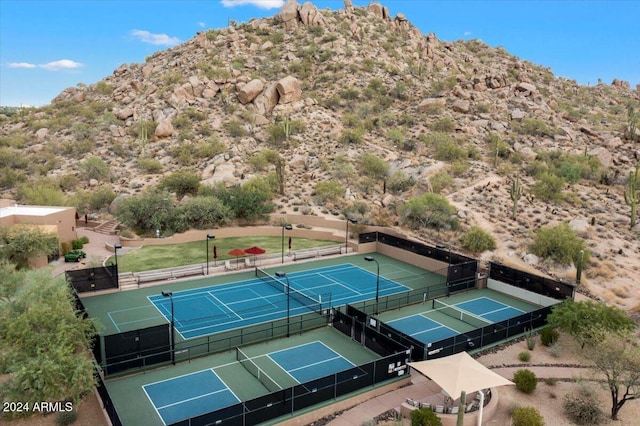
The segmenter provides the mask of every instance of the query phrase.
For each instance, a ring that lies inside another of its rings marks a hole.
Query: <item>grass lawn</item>
[[[139,249],[129,249],[123,254],[120,250],[118,256],[119,272],[137,272],[150,270],[205,263],[207,259],[206,248],[206,239],[187,243],[159,246],[145,246]],[[209,260],[213,266],[213,248],[216,247],[217,257],[217,262],[229,259],[237,259],[227,253],[233,249],[246,249],[255,245],[267,251],[265,255],[280,253],[282,248],[282,237],[259,237],[234,237],[209,240]],[[298,238],[292,238],[292,251],[337,244],[333,241]],[[285,252],[288,251],[288,239],[285,237]],[[114,262],[113,255],[107,262]]]

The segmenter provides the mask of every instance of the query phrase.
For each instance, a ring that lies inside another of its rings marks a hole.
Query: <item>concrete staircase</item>
[[[104,222],[92,229],[96,232],[107,235],[115,235],[118,233],[118,229],[120,224],[117,220],[109,220],[111,221]]]

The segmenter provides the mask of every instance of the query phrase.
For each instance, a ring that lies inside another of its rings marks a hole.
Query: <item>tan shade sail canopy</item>
[[[461,352],[450,356],[431,360],[410,363],[409,366],[437,383],[447,394],[455,399],[458,398],[463,390],[468,394],[477,391],[488,388],[506,385],[514,385],[514,383],[493,372],[478,362],[465,352]]]

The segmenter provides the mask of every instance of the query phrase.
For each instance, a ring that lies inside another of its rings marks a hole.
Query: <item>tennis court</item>
[[[277,391],[354,368],[357,363],[369,362],[375,356],[332,330],[326,329],[290,340],[244,348],[247,353],[236,347],[235,355],[236,359],[231,360],[226,353],[194,362],[195,371],[184,372],[174,377],[170,376],[172,369],[161,370],[123,380],[137,381],[146,401],[138,405],[139,410],[149,405],[165,425],[180,421],[216,410],[235,405],[249,395],[253,396]],[[151,414],[152,418],[138,419],[139,424],[158,424],[158,419]],[[163,374],[163,379],[148,380],[146,376],[153,376]],[[186,364],[175,368],[183,369],[190,366]],[[247,379],[249,372],[252,379]],[[268,347],[272,350],[264,352]]]
[[[279,278],[258,269],[257,273],[260,278],[194,289],[173,292],[173,316],[176,330],[185,340],[210,334],[284,318],[287,316],[287,292],[289,295],[289,316],[295,316],[314,311],[319,312],[329,307],[376,298],[376,286],[381,297],[406,291],[410,288],[382,276],[378,287],[377,275],[352,264],[341,264],[333,266],[288,273],[286,278]],[[134,315],[141,312],[144,320],[155,315],[148,312],[148,308],[142,307],[138,310],[130,309],[111,311],[107,314],[117,330],[139,321]],[[148,300],[167,321],[171,320],[171,298],[158,294],[148,296]]]
[[[299,383],[303,383],[354,367],[354,364],[349,361],[341,355],[321,342],[317,341],[295,347],[286,349],[268,354],[268,356]]]
[[[502,301],[496,300],[498,294],[489,290],[481,290],[485,295],[469,299],[467,295],[453,296],[450,303],[435,299],[431,303],[431,309],[424,311],[424,304],[421,312],[413,312],[409,315],[384,321],[388,325],[424,343],[433,343],[471,330],[480,327],[484,327],[497,322],[516,317],[530,310],[529,306],[518,300],[508,301],[504,300],[507,296],[501,295]],[[520,308],[512,306],[517,304]]]
[[[187,418],[203,414],[238,403],[240,400],[229,388],[212,369],[201,371],[145,385],[143,389],[164,424],[171,424]]]

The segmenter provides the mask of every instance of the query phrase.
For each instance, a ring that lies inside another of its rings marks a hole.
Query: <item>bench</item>
[[[184,277],[195,275],[204,275],[205,273],[204,267],[200,266],[196,266],[194,267],[182,268],[174,270],[166,271],[160,271],[142,272],[135,275],[136,280],[138,285],[145,282],[161,281],[166,280],[171,280]]]
[[[328,255],[341,254],[342,252],[342,246],[330,246],[326,247],[317,249],[312,249],[297,251],[293,253],[293,260],[299,260],[304,259],[324,256]]]

